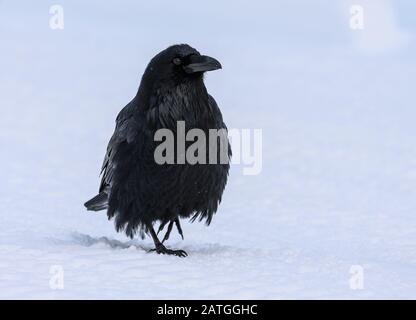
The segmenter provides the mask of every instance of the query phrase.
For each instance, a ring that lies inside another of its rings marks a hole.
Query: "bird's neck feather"
[[[211,122],[210,117],[211,115],[209,105],[208,93],[202,78],[191,81],[186,81],[170,86],[155,86],[148,96],[140,93],[148,91],[139,89],[138,97],[140,106],[146,106],[142,109],[146,114],[147,118],[151,119],[152,125],[161,128],[176,128],[177,121],[185,121],[187,126],[194,127],[203,128],[206,124]]]

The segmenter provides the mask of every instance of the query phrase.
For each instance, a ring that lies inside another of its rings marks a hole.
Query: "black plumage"
[[[170,129],[176,136],[177,121],[184,121],[186,131],[196,128],[204,131],[208,135],[208,129],[226,129],[221,113],[213,97],[209,95],[203,81],[203,72],[221,68],[220,62],[210,57],[201,55],[198,51],[187,45],[174,45],[161,52],[152,59],[144,72],[138,92],[131,102],[117,116],[115,131],[109,142],[102,169],[102,179],[98,195],[85,203],[86,209],[95,211],[107,209],[108,219],[114,218],[117,231],[124,230],[129,237],[133,237],[138,231],[142,237],[147,233],[151,235],[155,243],[155,252],[186,256],[184,251],[167,249],[159,240],[153,226],[156,222],[160,223],[159,232],[167,224],[168,228],[164,241],[168,238],[174,224],[183,238],[179,218],[187,218],[204,220],[209,224],[219,205],[228,177],[229,163],[203,164],[159,164],[155,162],[154,153],[158,143],[153,137],[158,129]],[[227,139],[228,158],[232,155]]]

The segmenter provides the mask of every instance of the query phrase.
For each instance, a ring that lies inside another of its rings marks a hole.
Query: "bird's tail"
[[[97,195],[85,203],[84,205],[87,209],[88,210],[93,211],[97,211],[104,210],[108,208],[108,195],[105,191],[101,192]]]

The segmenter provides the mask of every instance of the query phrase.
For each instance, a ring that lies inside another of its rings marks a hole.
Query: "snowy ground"
[[[416,28],[412,14],[415,8],[411,1],[359,1],[368,8],[366,30],[354,32],[348,28],[349,1],[276,1],[270,2],[220,1],[201,7],[193,1],[176,3],[157,1],[138,2],[60,1],[65,11],[65,30],[49,29],[49,8],[55,1],[2,1],[0,5],[0,143],[1,149],[0,168],[0,298],[107,298],[180,298],[266,298],[325,298],[416,298],[416,203],[415,84],[416,64],[413,38]],[[233,166],[222,204],[211,226],[184,223],[185,241],[175,235],[168,245],[187,250],[190,256],[186,259],[145,253],[152,245],[151,240],[129,240],[122,234],[117,234],[104,213],[87,213],[82,204],[97,191],[99,167],[118,112],[135,93],[145,65],[154,54],[169,45],[177,42],[187,42],[222,62],[224,69],[207,76],[207,87],[220,105],[229,128],[263,129],[263,170],[259,176],[244,176],[240,166]],[[355,291],[350,287],[352,265],[363,269],[363,288]],[[53,289],[55,270],[63,270],[63,289]]]

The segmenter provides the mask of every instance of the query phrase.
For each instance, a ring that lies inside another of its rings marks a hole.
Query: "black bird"
[[[199,129],[208,135],[210,129],[226,129],[220,110],[213,97],[209,95],[203,81],[204,72],[223,68],[216,59],[201,54],[189,45],[182,44],[172,46],[159,53],[150,61],[142,77],[138,93],[121,111],[117,117],[115,131],[109,142],[101,171],[102,177],[98,195],[85,203],[86,209],[94,211],[107,210],[108,219],[115,218],[116,231],[124,231],[131,239],[137,232],[142,236],[149,233],[154,242],[156,253],[171,254],[183,257],[187,255],[185,251],[168,249],[162,244],[167,240],[174,225],[183,238],[179,218],[205,220],[208,226],[219,205],[227,180],[229,168],[229,162],[185,164],[172,163],[158,164],[155,160],[155,149],[161,143],[155,141],[154,136],[158,129],[169,129],[175,134],[175,151],[179,152],[176,139],[179,134],[177,130],[177,121],[184,121],[186,133],[191,129]],[[159,232],[168,224],[167,232],[162,242],[158,238],[153,226],[156,222],[160,223]],[[225,137],[228,161],[231,156],[231,149]],[[214,143],[221,148],[219,138]]]

